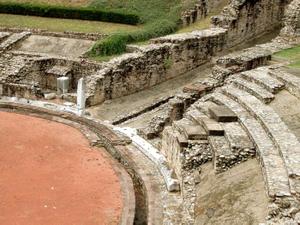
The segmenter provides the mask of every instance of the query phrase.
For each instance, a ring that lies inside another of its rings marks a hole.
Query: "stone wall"
[[[226,43],[226,30],[219,28],[214,28],[206,30],[183,34],[176,34],[167,36],[153,40],[153,44],[140,48],[139,52],[126,54],[112,60],[104,66],[102,70],[97,71],[94,75],[87,77],[88,94],[87,103],[90,105],[98,104],[108,99],[112,99],[131,94],[144,89],[158,84],[164,81],[189,71],[209,61],[217,52],[222,51]]]
[[[220,27],[228,29],[228,48],[244,42],[263,35],[281,26],[281,23],[284,13],[285,6],[291,1],[289,0],[232,0],[229,5],[230,6],[225,7],[221,15],[212,17],[212,23],[214,27]]]
[[[87,79],[88,92],[87,105],[93,105],[98,104],[106,100],[128,95],[158,84],[164,81],[189,71],[201,65],[210,61],[212,57],[226,48],[229,48],[262,35],[278,27],[280,27],[285,7],[289,2],[289,0],[257,0],[253,1],[245,0],[231,0],[229,6],[225,7],[221,15],[212,18],[212,23],[214,27],[210,29],[188,33],[171,35],[152,40],[150,45],[136,48],[138,50],[133,53],[126,54],[112,60],[106,64],[102,70],[98,71]]]
[[[284,27],[281,32],[281,35],[287,36],[300,35],[300,1],[298,0],[294,0],[287,8],[285,14]]]
[[[22,55],[4,54],[0,59],[5,67],[0,69],[1,79],[0,77],[1,91],[0,95],[9,96],[24,97],[30,99],[36,99],[42,97],[44,93],[52,92],[56,92],[57,78],[63,76],[68,76],[70,79],[70,92],[75,92],[77,87],[77,83],[80,78],[88,76],[96,71],[102,69],[101,65],[78,60],[72,60],[64,58],[58,58],[35,56]]]
[[[206,17],[208,12],[207,1],[205,0],[198,0],[198,1],[192,9],[187,10],[183,12],[181,16],[181,20],[182,26],[187,26],[201,19]]]
[[[22,32],[31,32],[29,33],[45,36],[60,37],[69,38],[82,39],[96,41],[100,39],[102,39],[108,36],[109,35],[98,33],[90,33],[74,32],[70,31],[60,32],[52,32],[44,29],[22,28],[16,28],[0,27],[0,31],[3,32],[21,33]]]

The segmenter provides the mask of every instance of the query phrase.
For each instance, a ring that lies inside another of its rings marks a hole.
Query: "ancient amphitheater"
[[[31,29],[1,28],[0,35],[0,190],[0,224],[103,225],[116,224],[195,225],[300,225],[300,68],[288,66],[290,62],[276,57],[276,53],[300,45],[300,0],[230,0],[221,13],[211,17],[211,24],[209,29],[173,34],[153,39],[145,45],[128,45],[127,53],[117,56],[106,62],[98,62],[82,57],[100,35],[75,33],[57,33]],[[197,12],[202,19],[218,0],[201,0],[193,11],[184,13],[184,23],[189,24]]]

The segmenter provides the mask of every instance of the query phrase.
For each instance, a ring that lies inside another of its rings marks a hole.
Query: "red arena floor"
[[[123,205],[120,181],[111,164],[111,160],[103,151],[90,147],[88,141],[80,131],[66,125],[38,118],[0,111],[0,225],[7,225],[110,225],[119,224]]]

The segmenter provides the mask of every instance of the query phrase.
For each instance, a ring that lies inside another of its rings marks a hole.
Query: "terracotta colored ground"
[[[119,181],[110,163],[110,159],[103,153],[89,147],[88,142],[82,134],[77,130],[62,124],[27,116],[4,112],[0,112],[0,225],[7,225],[111,225],[118,224],[122,209],[122,195]]]

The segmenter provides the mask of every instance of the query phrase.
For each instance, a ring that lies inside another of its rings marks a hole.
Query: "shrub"
[[[119,54],[126,51],[126,44],[136,42],[143,41],[147,40],[151,38],[157,37],[175,32],[177,28],[177,23],[169,20],[164,19],[162,20],[158,20],[152,23],[147,24],[142,30],[140,30],[128,33],[121,33],[115,34],[103,40],[97,41],[95,45],[94,45],[89,53],[90,56],[98,56],[100,55],[105,56]]]
[[[139,23],[140,19],[137,15],[130,13],[102,10],[91,8],[78,8],[59,6],[41,5],[26,3],[0,3],[0,13],[16,14],[23,15],[37,16],[46,17],[58,18],[73,19],[90,20],[97,21],[111,22],[127,24],[135,25]]]

